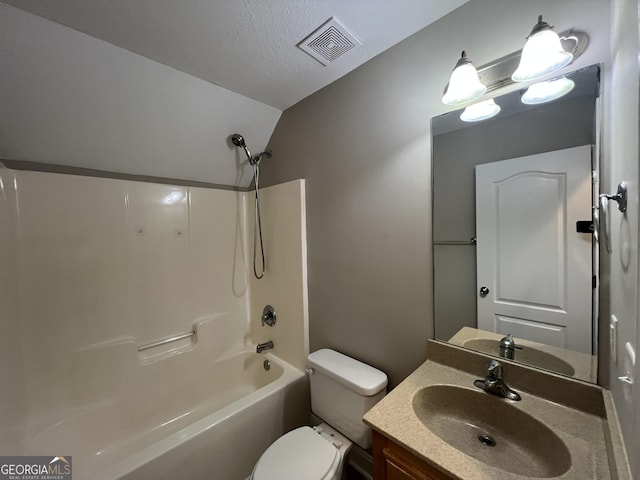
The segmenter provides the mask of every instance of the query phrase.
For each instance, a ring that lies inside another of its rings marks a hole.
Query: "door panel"
[[[591,220],[591,146],[574,148],[480,165],[476,166],[477,287],[485,286],[490,290],[487,296],[478,295],[478,327],[483,329],[584,352],[591,353],[592,334],[591,315],[592,235],[576,232],[576,220]]]
[[[526,319],[512,317],[496,314],[494,317],[494,332],[506,335],[510,333],[517,338],[524,338],[533,341],[562,348],[567,348],[566,341],[566,327],[557,325],[547,324],[537,321],[530,321]]]

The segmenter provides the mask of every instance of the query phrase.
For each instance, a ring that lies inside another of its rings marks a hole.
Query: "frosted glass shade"
[[[574,88],[575,84],[573,81],[564,77],[559,79],[550,81],[542,82],[531,85],[523,95],[521,99],[523,103],[532,105],[539,104],[555,100],[567,94]]]
[[[557,70],[569,64],[573,59],[573,55],[563,49],[558,35],[551,28],[545,28],[531,35],[528,39],[522,51],[521,59],[518,67],[511,77],[514,82],[521,82],[533,80],[540,78]]]
[[[480,82],[477,71],[473,65],[466,57],[466,53],[464,51],[461,57],[452,73],[444,94],[442,98],[443,103],[449,105],[458,105],[472,101],[480,97],[486,92],[487,88],[484,84]]]
[[[467,122],[475,122],[485,120],[493,117],[499,113],[501,109],[501,107],[495,103],[493,99],[489,99],[466,107],[460,117],[461,120]]]

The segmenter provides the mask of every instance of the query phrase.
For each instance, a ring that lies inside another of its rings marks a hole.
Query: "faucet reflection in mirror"
[[[500,340],[499,353],[501,357],[513,360],[515,359],[515,349],[519,349],[522,350],[522,347],[516,345],[512,334],[508,334]]]

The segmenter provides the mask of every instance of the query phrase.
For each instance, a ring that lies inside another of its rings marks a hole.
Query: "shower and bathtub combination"
[[[14,361],[8,379],[13,388],[2,393],[2,402],[14,423],[1,426],[0,443],[4,455],[71,455],[74,478],[211,478],[246,479],[260,455],[280,434],[309,421],[309,387],[304,372],[308,346],[304,180],[261,189],[259,202],[251,202],[252,192],[211,189],[11,169],[0,166],[0,266],[0,290],[11,293],[3,304],[4,331],[17,341],[3,343]],[[250,240],[255,212],[261,209],[265,237],[271,240],[263,247],[269,263],[267,274],[259,282],[251,267]],[[263,307],[269,303],[278,309],[278,324],[263,326]]]

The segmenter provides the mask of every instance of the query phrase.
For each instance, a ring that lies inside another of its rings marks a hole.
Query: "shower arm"
[[[252,165],[258,164],[262,158],[263,156],[267,156],[267,158],[271,158],[272,156],[272,151],[269,149],[266,150],[257,154],[252,157],[248,157],[249,159],[249,163]]]

